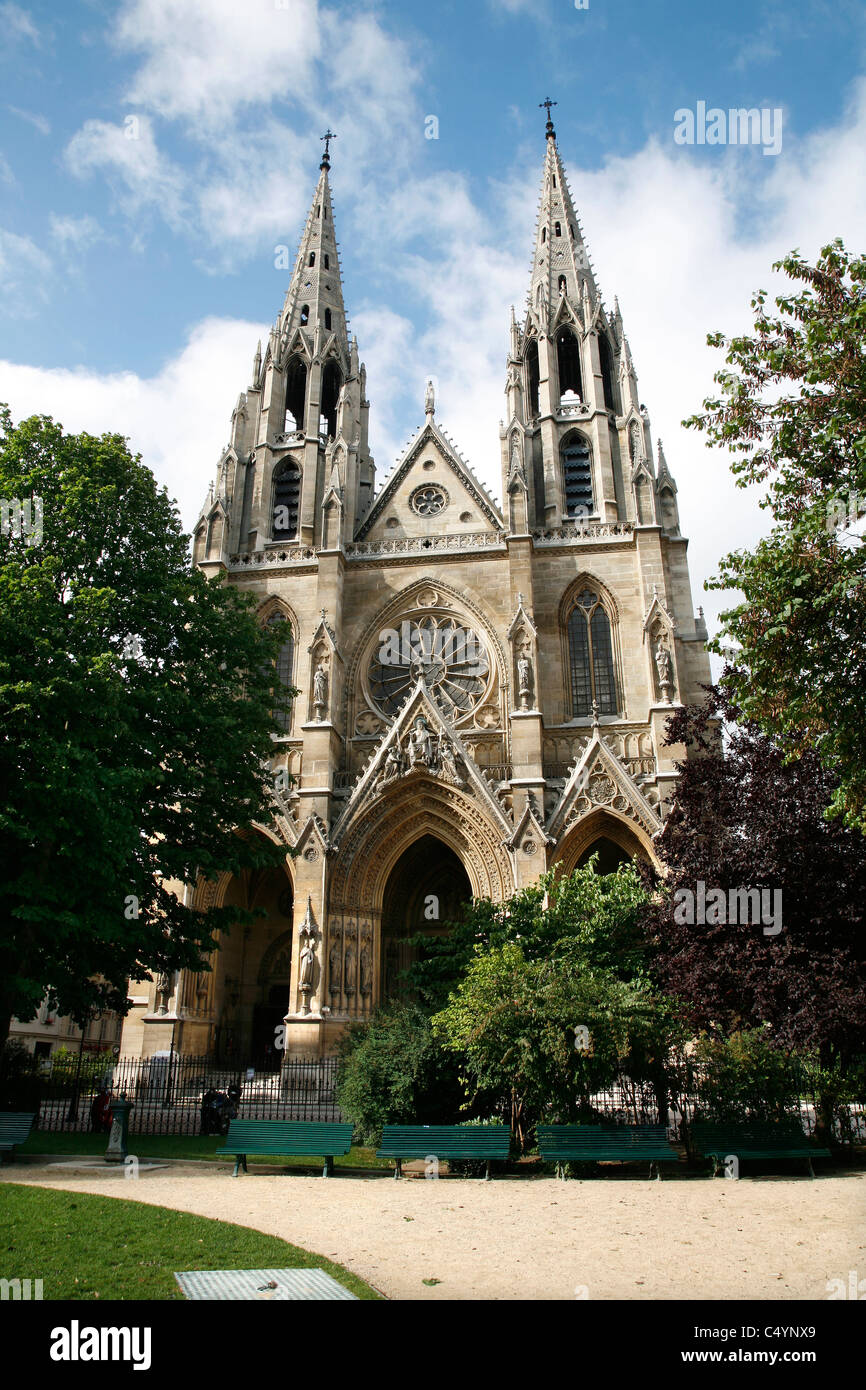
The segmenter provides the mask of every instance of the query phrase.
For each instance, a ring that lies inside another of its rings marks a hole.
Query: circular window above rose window
[[[486,648],[475,630],[463,625],[454,617],[431,616],[420,619],[404,619],[394,629],[383,629],[369,662],[367,676],[371,699],[385,715],[392,716],[396,714],[421,677],[447,717],[458,719],[471,712],[483,701],[490,679],[490,663]]]

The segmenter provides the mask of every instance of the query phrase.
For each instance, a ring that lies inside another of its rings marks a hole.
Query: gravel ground
[[[866,1278],[866,1171],[820,1177],[761,1177],[736,1180],[689,1178],[656,1182],[624,1176],[559,1182],[552,1178],[501,1177],[488,1183],[456,1177],[427,1181],[412,1176],[399,1182],[383,1175],[318,1177],[255,1169],[233,1181],[228,1165],[176,1163],[143,1171],[137,1181],[126,1181],[121,1173],[63,1166],[19,1162],[0,1173],[2,1180],[132,1199],[250,1226],[334,1259],[393,1299],[511,1300],[516,1299],[826,1299],[829,1279]]]

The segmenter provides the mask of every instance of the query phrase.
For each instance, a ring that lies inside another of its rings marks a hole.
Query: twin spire
[[[560,300],[566,296],[572,305],[582,305],[587,318],[601,299],[557,145],[551,111],[557,103],[549,98],[539,105],[547,110],[545,155],[528,301],[529,311],[545,330],[555,320]],[[332,332],[343,354],[350,350],[329,178],[331,141],[338,137],[329,128],[321,138],[324,144],[318,183],[302,234],[297,258],[277,330],[283,342],[291,341],[299,328],[312,338],[319,327],[323,345]]]
[[[330,142],[337,137],[330,129],[321,137],[325,144],[319,178],[301,238],[298,254],[279,323],[280,336],[291,340],[299,328],[312,338],[319,328],[322,344],[333,333],[344,352],[349,350],[348,323],[343,299],[342,282],[329,178],[330,162]]]

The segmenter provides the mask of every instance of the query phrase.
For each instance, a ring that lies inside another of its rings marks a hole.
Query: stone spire
[[[328,150],[329,140],[335,138],[330,131],[326,137],[326,150],[320,165],[320,175],[301,239],[297,258],[279,324],[281,338],[291,340],[299,328],[314,340],[317,330],[323,347],[332,331],[348,362],[349,341],[329,178],[330,160]]]
[[[555,131],[548,112],[545,154],[528,305],[546,330],[548,311],[555,312],[561,293],[560,280],[564,277],[566,295],[574,305],[580,304],[585,291],[592,307],[598,302],[599,296],[582,233],[556,143]]]

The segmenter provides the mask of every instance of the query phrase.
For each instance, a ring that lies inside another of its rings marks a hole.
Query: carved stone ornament
[[[591,801],[596,804],[606,804],[613,800],[616,793],[616,788],[611,778],[604,774],[596,774],[589,779],[588,790]]]
[[[424,715],[418,715],[414,720],[410,732],[404,737],[402,745],[395,741],[387,751],[376,785],[380,791],[399,778],[421,771],[427,772],[454,786],[463,787],[465,783],[457,765],[457,756],[449,739],[444,734],[434,735]]]

